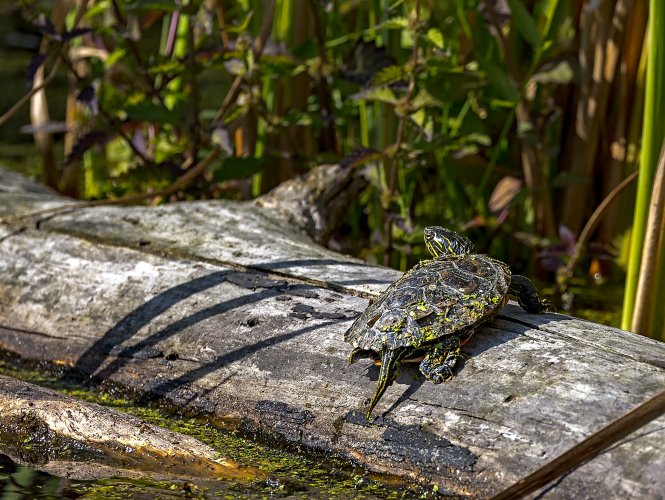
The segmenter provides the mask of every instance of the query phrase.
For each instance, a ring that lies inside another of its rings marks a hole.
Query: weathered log
[[[232,460],[222,458],[216,450],[188,436],[171,432],[128,415],[96,404],[86,403],[41,387],[0,375],[0,450],[17,462],[62,477],[84,480],[112,477],[146,477],[215,480],[222,478],[241,480],[263,478],[263,473],[251,467],[240,466]]]
[[[325,250],[283,221],[277,212],[253,205],[214,201],[150,207],[99,207],[52,215],[30,225],[0,227],[0,347],[23,357],[67,364],[74,371],[140,391],[147,398],[164,398],[209,412],[213,417],[233,420],[246,430],[267,433],[300,447],[331,452],[357,460],[375,470],[412,476],[454,493],[485,496],[504,488],[658,392],[665,384],[665,344],[622,331],[557,314],[530,315],[511,304],[463,348],[468,358],[452,381],[438,386],[416,378],[414,369],[408,366],[383,397],[375,412],[384,415],[371,424],[362,417],[365,400],[374,392],[377,368],[361,362],[348,367],[349,348],[341,336],[368,301],[400,274]],[[665,419],[660,418],[556,483],[545,496],[582,498],[655,497],[665,489]],[[7,191],[0,194],[0,213],[9,214],[60,202]]]

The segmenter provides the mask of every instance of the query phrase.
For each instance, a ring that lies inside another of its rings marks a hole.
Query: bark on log
[[[239,465],[233,461],[222,457],[212,448],[191,437],[175,433],[120,412],[94,404],[81,402],[75,399],[41,387],[0,375],[0,450],[16,462],[62,477],[80,480],[86,480],[110,477],[149,477],[214,481],[221,477],[239,480],[263,478],[263,474],[257,469]]]
[[[366,363],[346,364],[350,348],[341,338],[353,319],[398,273],[328,251],[293,229],[271,211],[254,205],[212,201],[151,207],[95,207],[51,216],[24,227],[0,226],[0,347],[25,358],[64,363],[76,371],[140,391],[147,398],[166,398],[236,422],[245,429],[267,433],[291,443],[352,458],[374,470],[412,476],[440,486],[443,491],[483,497],[503,489],[658,392],[665,384],[665,343],[558,314],[529,315],[511,303],[493,323],[478,332],[463,350],[469,356],[452,381],[438,386],[414,377],[416,369],[408,367],[387,391],[374,413],[384,415],[371,425],[362,417],[364,405],[375,389],[377,368]],[[657,498],[665,489],[665,418],[660,418],[551,486],[544,498]],[[51,195],[43,199],[17,189],[0,192],[0,213],[7,214],[62,202]]]

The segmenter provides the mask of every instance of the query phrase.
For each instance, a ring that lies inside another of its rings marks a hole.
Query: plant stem
[[[52,67],[47,77],[43,79],[39,85],[35,86],[15,103],[11,108],[0,117],[0,128],[4,126],[20,109],[23,106],[30,101],[33,96],[50,84],[50,83],[55,77],[60,65],[61,60],[57,58]]]
[[[399,153],[404,137],[405,122],[408,116],[409,108],[409,104],[415,90],[417,75],[418,53],[418,34],[414,31],[414,37],[411,57],[412,69],[410,76],[410,80],[407,92],[403,99],[403,110],[399,116],[395,143],[391,163],[388,185],[388,211],[390,208],[390,203],[393,199],[396,191]],[[393,247],[392,218],[384,211],[384,230],[386,237],[386,246],[384,256],[384,265],[388,266],[390,263],[390,257]],[[420,20],[420,1],[417,0],[415,6],[415,17],[413,21],[416,27]]]
[[[612,203],[622,191],[636,179],[638,175],[639,171],[634,171],[613,189],[598,206],[588,220],[581,232],[569,261],[557,277],[557,283],[555,289],[555,294],[565,288],[565,284],[572,276],[583,249],[586,245],[588,240],[605,214]]]
[[[647,71],[640,166],[640,172],[632,233],[623,307],[622,328],[628,330],[631,326],[639,278],[645,231],[653,184],[654,175],[662,141],[665,136],[665,123],[662,119],[665,114],[665,4],[660,0],[649,0],[648,36],[649,42],[645,48],[648,52]]]
[[[665,234],[665,141],[663,141],[658,167],[655,175],[642,256],[634,310],[631,325],[631,331],[644,335],[652,333],[663,339],[664,332],[662,324],[652,329],[650,325],[656,326],[655,316],[656,311],[652,304],[657,303],[659,272],[659,256],[663,256],[663,249]]]

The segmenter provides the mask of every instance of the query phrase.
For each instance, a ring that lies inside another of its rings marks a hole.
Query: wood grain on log
[[[438,386],[417,377],[413,367],[406,367],[382,399],[374,413],[384,415],[371,424],[362,417],[365,401],[374,392],[378,368],[366,363],[347,364],[350,348],[341,338],[353,319],[398,273],[322,249],[267,210],[254,205],[214,201],[147,207],[85,209],[49,217],[22,229],[0,226],[0,347],[26,358],[65,363],[73,370],[138,390],[149,398],[166,397],[179,404],[192,406],[308,449],[330,451],[356,460],[375,470],[412,476],[438,485],[446,492],[483,496],[501,490],[655,394],[665,386],[665,344],[622,331],[557,314],[529,315],[511,303],[491,325],[480,330],[464,348],[467,358],[452,381]],[[551,486],[545,498],[655,498],[665,490],[665,419],[660,418]],[[0,213],[28,210],[23,192],[0,192]]]
[[[81,480],[97,479],[121,475],[121,477],[144,477],[149,476],[192,479],[215,480],[219,478],[240,479],[256,479],[265,476],[259,470],[245,466],[241,467],[233,461],[219,456],[217,451],[191,437],[171,432],[128,415],[96,404],[80,402],[75,399],[41,387],[0,375],[0,450],[16,461],[58,476]]]

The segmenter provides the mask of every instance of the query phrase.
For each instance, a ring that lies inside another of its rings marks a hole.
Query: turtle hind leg
[[[536,289],[530,281],[526,277],[519,275],[512,275],[511,282],[508,292],[511,295],[515,296],[520,306],[529,313],[539,313],[551,310],[551,303],[547,300],[540,299]]]
[[[400,350],[396,350],[386,349],[382,355],[381,364],[376,391],[369,404],[366,414],[367,421],[371,419],[371,412],[385,391],[399,375],[398,365],[405,354]]]
[[[351,351],[348,361],[350,365],[355,363],[358,359],[368,358],[372,358],[372,351],[367,350],[360,348],[356,348]]]
[[[461,354],[460,341],[459,336],[449,336],[443,338],[428,351],[419,366],[420,371],[427,379],[436,384],[449,380],[453,377],[453,369]]]

